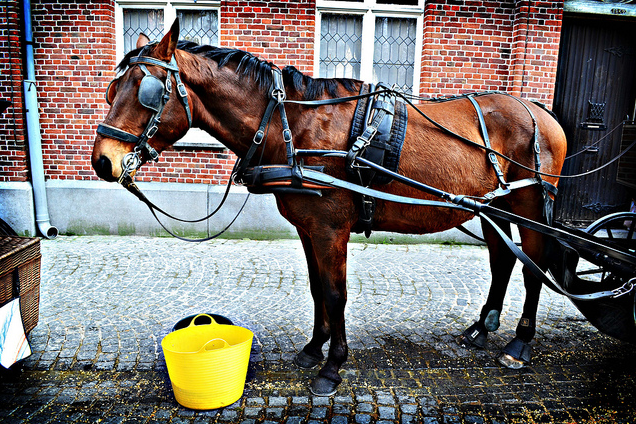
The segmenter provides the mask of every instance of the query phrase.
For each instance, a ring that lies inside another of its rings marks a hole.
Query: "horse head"
[[[120,75],[110,83],[105,97],[111,107],[103,123],[98,126],[96,138],[92,154],[92,165],[99,177],[108,181],[122,181],[131,177],[142,164],[151,160],[157,161],[159,153],[185,135],[192,123],[191,111],[186,89],[179,76],[179,70],[175,56],[179,32],[179,23],[176,19],[170,30],[159,43],[152,43],[144,34],[140,35],[135,50],[127,55],[119,65]]]

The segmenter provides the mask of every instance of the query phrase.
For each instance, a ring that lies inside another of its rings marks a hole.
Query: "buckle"
[[[177,88],[179,95],[183,98],[187,97],[188,95],[185,85],[183,83],[179,83],[177,86]]]
[[[158,127],[155,123],[148,131],[147,133],[147,137],[148,139],[153,137],[158,130]]]
[[[277,99],[275,100],[279,103],[281,103],[286,99],[286,95],[284,91],[285,90],[278,89],[274,89],[271,94],[272,98]]]
[[[171,79],[169,73],[166,79],[165,86],[165,87],[168,94],[171,94],[172,92],[172,84]]]
[[[283,132],[283,136],[285,143],[290,143],[292,140],[292,134],[290,129],[284,129]]]
[[[255,134],[254,138],[253,139],[253,143],[257,145],[261,144],[262,141],[264,137],[264,131],[260,130],[258,130]]]
[[[153,162],[158,162],[159,158],[159,153],[151,146],[147,143],[146,142],[145,148],[146,146],[146,151],[147,151],[150,158]]]

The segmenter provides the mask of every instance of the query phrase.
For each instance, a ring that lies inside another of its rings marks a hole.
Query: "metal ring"
[[[141,159],[137,151],[133,151],[135,152],[130,152],[126,154],[122,160],[122,165],[123,173],[129,173],[138,169],[141,165]]]

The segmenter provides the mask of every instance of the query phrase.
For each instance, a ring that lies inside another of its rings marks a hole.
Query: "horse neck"
[[[250,76],[240,77],[230,66],[218,67],[215,61],[194,55],[185,53],[188,57],[184,62],[188,64],[186,70],[182,72],[182,78],[191,91],[193,125],[209,133],[240,157],[244,156],[251,144],[268,102],[268,95]]]

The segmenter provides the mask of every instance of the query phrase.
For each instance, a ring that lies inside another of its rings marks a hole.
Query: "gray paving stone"
[[[367,403],[361,403],[356,406],[356,412],[365,413],[371,413],[373,412],[375,408],[374,405]]]
[[[597,333],[567,299],[543,289],[532,365],[525,371],[505,371],[496,365],[496,354],[514,335],[524,296],[520,267],[515,268],[501,318],[501,328],[490,336],[485,350],[471,351],[458,347],[454,338],[477,318],[488,293],[489,275],[486,249],[475,246],[349,244],[347,277],[348,297],[346,312],[349,359],[340,375],[345,379],[333,399],[310,396],[307,384],[317,371],[299,371],[290,363],[312,336],[313,306],[302,248],[298,240],[264,241],[222,240],[192,245],[168,238],[128,237],[61,237],[53,241],[43,240],[40,321],[29,337],[34,354],[15,370],[0,371],[0,422],[22,422],[27,413],[32,423],[42,416],[57,422],[211,422],[260,424],[264,421],[296,423],[395,423],[596,422],[609,422],[608,416],[627,423],[636,411],[628,395],[636,390],[633,348]],[[178,320],[200,312],[219,313],[256,333],[244,397],[220,411],[192,411],[178,405],[174,399],[160,342]]]
[[[372,418],[371,415],[363,414],[358,414],[356,415],[355,416],[355,423],[358,424],[368,424],[372,422]]]
[[[389,420],[397,418],[396,417],[396,413],[395,408],[392,407],[380,406],[378,408],[378,413],[380,418]]]

